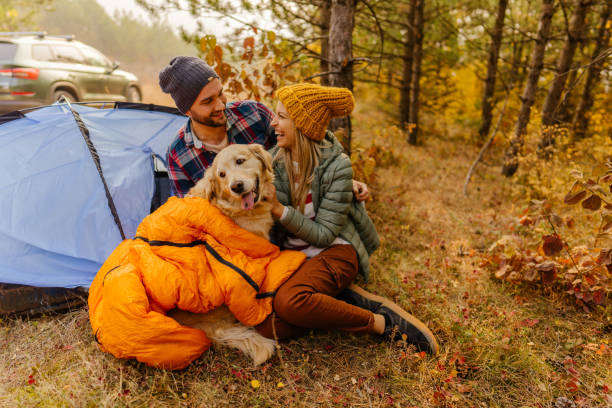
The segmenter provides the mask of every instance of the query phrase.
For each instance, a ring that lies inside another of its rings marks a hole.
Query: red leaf
[[[532,327],[539,323],[539,319],[531,319],[527,318],[529,319],[525,319],[520,322],[520,326],[525,327]]]
[[[578,203],[579,202],[583,199],[584,199],[587,194],[587,192],[583,190],[573,194],[571,192],[567,194],[564,198],[564,202],[569,205],[573,205]]]
[[[246,37],[243,44],[244,48],[254,48],[254,45],[255,41],[254,37]]]
[[[606,297],[602,289],[597,291],[593,292],[593,302],[598,305],[604,305],[606,302]]]
[[[542,271],[541,274],[542,283],[548,285],[553,283],[556,277],[556,274],[554,269],[551,271]]]
[[[563,248],[563,243],[558,235],[554,234],[555,235],[547,235],[543,237],[543,241],[542,246],[544,253],[548,256],[552,256],[558,254]]]
[[[572,392],[577,392],[578,390],[578,386],[575,381],[569,381],[566,385],[567,388]]]
[[[601,206],[602,202],[601,198],[598,195],[594,194],[582,202],[582,204],[583,208],[588,209],[594,211],[598,210]]]

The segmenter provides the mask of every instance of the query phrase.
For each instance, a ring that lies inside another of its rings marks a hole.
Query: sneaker
[[[383,297],[375,295],[367,291],[356,285],[352,284],[339,294],[338,299],[381,315],[385,318],[385,329],[383,336],[394,340],[399,340],[406,336],[406,342],[415,345],[419,351],[425,351],[435,355],[439,353],[439,345],[434,335],[426,325],[414,316],[410,314],[393,302]]]

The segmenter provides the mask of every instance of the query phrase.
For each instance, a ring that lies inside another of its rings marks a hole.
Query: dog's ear
[[[250,150],[253,154],[262,164],[264,175],[264,182],[272,182],[274,177],[272,166],[272,159],[270,154],[266,151],[262,145],[256,143],[248,145]]]
[[[210,201],[214,200],[218,194],[218,184],[217,180],[215,176],[215,171],[214,166],[212,166],[206,170],[204,177],[200,180],[189,190],[188,195],[193,196],[204,198]]]

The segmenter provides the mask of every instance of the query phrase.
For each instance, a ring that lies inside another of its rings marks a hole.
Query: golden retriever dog
[[[211,167],[207,169],[204,177],[190,190],[188,195],[206,198],[242,228],[268,239],[273,222],[270,204],[263,199],[264,186],[273,181],[273,175],[270,156],[260,144],[245,145],[235,144],[227,147],[218,153]],[[242,325],[233,315],[226,306],[221,306],[205,314],[198,314],[176,309],[172,310],[167,314],[181,324],[203,330],[214,344],[237,348],[252,358],[255,365],[259,365],[267,360],[274,354],[276,342],[260,335],[254,328]]]

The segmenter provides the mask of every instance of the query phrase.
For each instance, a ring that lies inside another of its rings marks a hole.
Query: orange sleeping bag
[[[142,221],[134,239],[123,241],[108,258],[97,274],[89,290],[89,314],[92,328],[102,350],[121,358],[134,358],[149,365],[167,369],[182,369],[200,356],[212,344],[203,331],[183,326],[164,314],[174,307],[197,313],[205,313],[225,303],[239,321],[248,326],[259,325],[272,311],[272,301],[275,291],[304,261],[306,255],[295,251],[283,251],[266,240],[239,227],[205,199],[192,197],[180,199],[172,197],[161,207]]]

